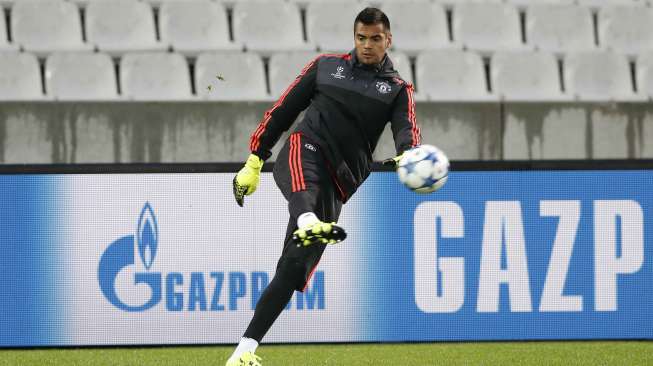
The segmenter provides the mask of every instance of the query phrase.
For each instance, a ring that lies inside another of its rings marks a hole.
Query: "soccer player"
[[[354,49],[348,54],[324,54],[308,63],[275,104],[267,112],[250,139],[251,154],[232,182],[236,202],[242,207],[245,195],[253,194],[257,187],[263,162],[271,156],[271,150],[284,131],[288,130],[301,111],[306,110],[303,120],[298,124],[279,153],[273,171],[275,182],[287,200],[290,216],[283,249],[273,278],[259,299],[252,319],[235,351],[227,362],[227,366],[244,365],[260,365],[260,358],[254,353],[260,342],[291,298],[295,290],[303,291],[328,244],[333,244],[346,239],[345,230],[336,224],[342,206],[370,174],[373,153],[386,124],[390,121],[397,155],[386,162],[394,165],[404,151],[420,144],[420,131],[416,123],[412,85],[400,78],[386,53],[392,42],[389,19],[380,9],[367,7],[358,14],[354,22]]]

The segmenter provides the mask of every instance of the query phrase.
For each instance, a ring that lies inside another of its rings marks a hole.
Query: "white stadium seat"
[[[489,51],[511,49],[518,49],[522,47],[521,39],[520,18],[516,7],[508,4],[462,2],[454,6],[453,13],[453,37],[455,41],[467,48],[483,51]]]
[[[305,66],[319,55],[317,52],[309,51],[302,52],[291,52],[277,53],[271,56],[269,62],[269,75],[271,94],[273,98],[278,98],[297,77]]]
[[[271,98],[267,95],[264,66],[260,57],[256,53],[224,52],[222,53],[205,53],[198,56],[195,66],[195,82],[197,94],[205,99],[231,101],[246,101],[267,100]]]
[[[343,1],[338,3],[332,2],[316,2],[308,4],[306,11],[306,28],[308,41],[315,45],[323,52],[347,52],[354,48],[354,19],[363,8],[362,5],[356,3]]]
[[[43,98],[41,80],[41,76],[39,64],[37,58],[33,54],[5,51],[7,52],[0,52],[0,100],[35,100]]]
[[[313,49],[304,42],[299,8],[295,4],[283,2],[239,2],[234,5],[232,20],[235,40],[243,43],[246,49],[264,52],[270,52]]]
[[[576,96],[579,100],[598,101],[625,100],[638,100],[632,88],[630,67],[626,57],[616,53],[601,51],[587,51],[589,52],[571,53],[565,57],[564,75],[566,90],[568,94]]]
[[[632,6],[633,5],[638,6],[636,5],[644,6],[648,3],[644,0],[577,0],[580,5],[588,6],[594,8],[599,8],[620,5]]]
[[[453,50],[439,50],[427,51],[419,54],[416,61],[416,80],[418,84],[419,93],[430,100],[441,100],[450,101],[463,100],[467,101],[474,100],[488,100],[497,98],[488,93],[483,62],[480,55],[476,53]]]
[[[596,48],[594,41],[594,30],[592,14],[589,8],[572,5],[531,5],[526,10],[526,33],[527,43],[541,50],[553,52],[583,51]]]
[[[653,8],[634,6],[615,6],[613,7],[604,7],[599,10],[598,16],[599,38],[601,47],[631,54],[653,50]]]
[[[102,1],[91,1],[86,8],[87,42],[96,44],[100,50],[113,54],[119,54],[131,51],[147,51],[164,49],[165,47],[156,41],[154,18],[150,4],[132,0],[107,0]]]
[[[428,2],[428,0],[417,0],[406,2],[390,2],[382,4],[382,10],[386,13],[390,20],[393,40],[393,49],[414,53],[427,49],[442,48],[450,46],[449,36],[446,13],[442,5]]]
[[[215,50],[234,49],[239,47],[229,40],[229,27],[226,10],[222,4],[217,3],[206,0],[165,2],[160,6],[159,18],[161,42],[167,45],[171,45],[174,50],[189,55],[195,55],[203,51]]]
[[[400,75],[403,80],[408,82],[413,83],[412,70],[410,60],[407,55],[401,52],[395,51],[388,54],[393,64],[394,68]]]
[[[530,6],[541,5],[571,5],[575,4],[575,0],[506,0],[507,3],[515,5],[519,8],[522,9],[526,8]]]
[[[184,57],[180,54],[152,52],[154,53],[128,53],[123,56],[120,63],[120,82],[123,96],[130,99],[139,100],[183,100],[192,98],[189,68]]]
[[[527,51],[504,51],[494,53],[491,60],[491,79],[494,92],[506,100],[513,101],[535,101],[568,99],[562,92],[559,76],[557,60],[554,55],[550,53]]]
[[[54,53],[48,56],[45,64],[46,94],[60,100],[109,100],[118,98],[115,69],[112,60],[108,55],[100,53],[89,53],[69,52],[67,53]]]
[[[22,0],[15,3],[11,12],[11,26],[14,43],[20,45],[26,50],[37,53],[43,54],[55,51],[88,50],[92,49],[92,45],[85,44],[82,39],[82,31],[80,13],[74,4],[60,0]]]
[[[653,98],[653,52],[642,54],[638,56],[637,63],[637,82],[638,90],[639,94],[647,96],[649,98]]]

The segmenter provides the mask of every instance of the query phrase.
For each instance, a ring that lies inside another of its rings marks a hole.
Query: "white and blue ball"
[[[430,193],[439,189],[446,183],[449,169],[449,159],[441,150],[434,146],[430,145],[421,145],[412,149],[405,151],[401,159],[398,164],[397,173],[401,182],[411,190],[417,193]]]

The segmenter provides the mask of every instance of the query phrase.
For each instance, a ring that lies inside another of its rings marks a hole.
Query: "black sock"
[[[256,306],[254,315],[247,329],[244,334],[244,337],[251,338],[260,343],[264,336],[290,300],[294,292],[295,288],[294,283],[286,278],[282,273],[278,272],[262,294]]]

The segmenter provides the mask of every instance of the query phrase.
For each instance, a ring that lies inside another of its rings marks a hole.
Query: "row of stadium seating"
[[[253,52],[231,52],[222,53],[203,53],[192,59],[177,53],[158,52],[125,54],[116,64],[109,55],[102,53],[54,53],[49,55],[41,68],[37,56],[24,52],[0,52],[0,100],[203,100],[252,101],[273,99],[279,96],[309,60],[316,56],[316,52],[276,53],[268,60]],[[568,100],[603,101],[644,101],[653,98],[653,52],[640,55],[635,62],[629,62],[626,56],[608,51],[596,51],[569,53],[559,60],[554,54],[536,51],[498,51],[487,60],[476,52],[448,49],[421,52],[413,61],[405,54],[395,52],[390,56],[405,79],[416,82],[416,99],[438,101],[488,101],[504,99],[511,101],[564,101]]]
[[[310,2],[302,12],[294,2],[238,2],[228,9],[223,3],[206,0],[163,2],[155,11],[149,3],[135,0],[90,1],[83,9],[77,3],[61,0],[18,0],[7,11],[7,17],[0,17],[0,49],[21,49],[43,56],[51,52],[95,49],[114,55],[135,51],[171,50],[190,56],[212,50],[252,50],[262,53],[303,50],[346,51],[352,47],[352,20],[363,5],[355,2]],[[598,49],[608,49],[631,55],[653,50],[653,8],[641,5],[627,5],[603,6],[595,12],[589,7],[571,4],[529,4],[522,13],[517,6],[510,3],[457,1],[449,11],[439,2],[417,1],[406,2],[388,1],[380,5],[391,18],[395,49],[413,55],[425,49],[458,48],[485,51],[533,49],[564,53]],[[632,4],[646,4],[642,1],[627,0]],[[611,0],[604,3],[622,3],[626,1]]]

